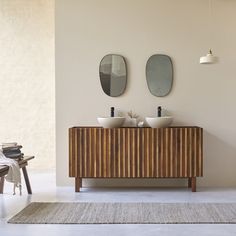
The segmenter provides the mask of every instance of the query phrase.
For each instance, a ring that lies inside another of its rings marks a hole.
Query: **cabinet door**
[[[127,128],[106,129],[100,128],[71,128],[69,131],[69,145],[70,149],[69,170],[69,175],[72,177],[77,176],[75,177],[100,178],[107,178],[130,177],[138,177],[138,173],[141,173],[141,167],[137,158],[136,153],[141,151],[141,145],[139,146],[137,142],[139,137],[137,136],[138,130],[135,128],[131,129]]]
[[[143,173],[144,173],[143,177],[191,177],[202,176],[202,129],[198,127],[170,127],[172,128],[155,129],[145,130],[143,148],[144,146],[144,160]]]

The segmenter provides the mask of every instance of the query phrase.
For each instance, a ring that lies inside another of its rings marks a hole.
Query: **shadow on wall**
[[[119,187],[126,188],[141,187],[143,188],[148,187],[146,188],[153,187],[181,187],[183,186],[187,187],[187,179],[170,179],[166,178],[160,179],[162,178],[151,179],[145,178],[141,179],[137,178],[131,179],[124,178],[120,179],[116,178],[111,179],[108,178],[104,179],[83,179],[83,186],[86,187]]]
[[[203,178],[199,178],[199,185],[211,187],[211,186],[226,187],[236,187],[236,148],[230,145],[218,137],[204,130],[204,143],[203,147],[204,151],[204,159]]]

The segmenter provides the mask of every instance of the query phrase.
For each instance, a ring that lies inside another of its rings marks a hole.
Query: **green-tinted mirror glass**
[[[161,97],[165,96],[171,91],[173,80],[173,67],[172,62],[170,57],[166,55],[156,54],[150,57],[147,62],[146,67],[146,78],[149,90],[154,96]]]

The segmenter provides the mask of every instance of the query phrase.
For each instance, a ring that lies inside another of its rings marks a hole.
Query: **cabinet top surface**
[[[201,127],[197,126],[172,126],[164,128],[159,128],[143,127],[127,127],[111,128],[104,128],[100,126],[75,126],[70,128],[74,129],[75,127],[75,129],[86,128],[91,128],[95,129],[93,128],[102,129],[166,129],[181,128],[198,128],[202,129]]]

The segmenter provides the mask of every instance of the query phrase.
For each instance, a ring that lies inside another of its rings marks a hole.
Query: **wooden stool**
[[[22,170],[23,174],[27,189],[28,194],[32,194],[31,186],[30,183],[26,167],[28,165],[28,161],[34,159],[34,156],[24,156],[24,158],[18,161],[19,165],[19,166]],[[4,176],[8,173],[9,167],[4,165],[5,166],[0,166],[0,194],[4,193],[3,192],[4,186],[4,180],[5,180]]]

